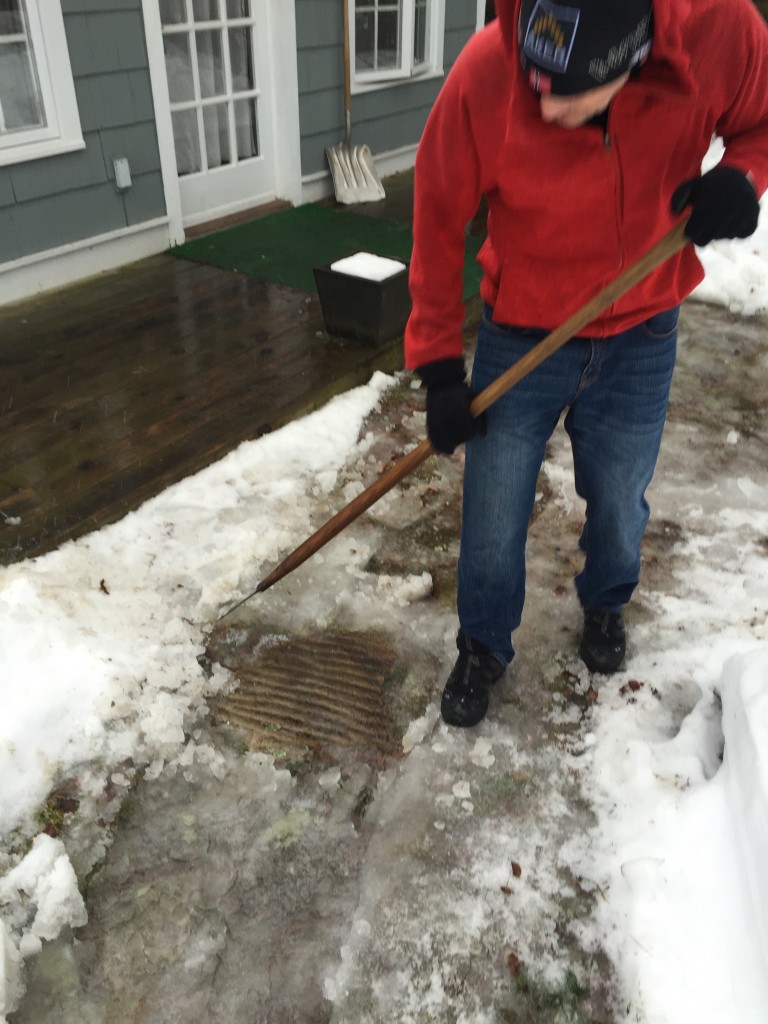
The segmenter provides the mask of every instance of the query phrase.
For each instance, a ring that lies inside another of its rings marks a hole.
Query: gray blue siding
[[[325,147],[335,145],[344,138],[344,105],[342,31],[342,6],[340,0],[296,0],[302,174],[307,176],[327,169]],[[352,142],[368,144],[375,155],[417,145],[432,105],[443,82],[441,77],[402,83],[351,97]],[[444,66],[446,73],[474,31],[476,23],[476,0],[449,0],[446,4]]]
[[[84,141],[84,150],[0,168],[0,263],[145,222],[166,214],[140,0],[63,0],[64,21]],[[128,157],[133,186],[122,194],[114,186],[113,158]]]
[[[145,38],[141,0],[61,0],[84,142],[84,150],[0,168],[0,264],[152,220],[166,212]],[[344,136],[343,69],[341,0],[296,0],[302,176],[327,171],[325,147],[337,144]],[[353,141],[368,143],[376,155],[416,145],[443,79],[439,77],[378,89],[352,98]],[[475,29],[476,0],[447,0],[444,64],[446,72]],[[121,194],[114,186],[113,159],[128,157],[133,186]]]

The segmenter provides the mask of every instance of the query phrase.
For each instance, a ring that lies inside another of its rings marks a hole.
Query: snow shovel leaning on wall
[[[589,323],[602,311],[688,243],[684,232],[687,216],[643,256],[534,347],[531,351],[473,399],[471,410],[474,416],[478,416]],[[249,594],[230,607],[220,618],[234,611],[256,594],[264,591],[299,566],[416,468],[435,451],[429,440],[425,439],[383,474],[371,485],[337,513],[289,555]]]
[[[345,140],[336,146],[326,148],[326,153],[332,176],[337,201],[344,204],[377,201],[385,198],[385,192],[375,167],[370,149],[367,145],[351,145],[351,98],[348,0],[343,0],[344,99],[345,103]]]

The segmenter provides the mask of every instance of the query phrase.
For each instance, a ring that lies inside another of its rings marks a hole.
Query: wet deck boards
[[[255,438],[322,404],[335,393],[367,380],[374,368],[393,369],[401,364],[401,341],[379,348],[329,338],[324,332],[319,303],[314,295],[229,272],[161,255],[55,294],[0,309],[0,565],[41,554],[64,542],[113,522],[171,484],[207,466],[245,440]]]
[[[327,337],[316,295],[162,254],[27,302],[0,307],[0,565],[36,556],[117,520],[170,485],[213,463],[245,440],[256,438],[323,404],[333,395],[368,380],[374,369],[393,370],[402,366],[402,339],[377,347]],[[353,207],[355,212],[408,224],[413,218],[413,173],[405,171],[385,178],[386,199]],[[486,217],[482,203],[470,232],[484,234]],[[248,213],[259,216],[275,211],[274,204]],[[227,226],[223,223],[205,225],[205,231]]]

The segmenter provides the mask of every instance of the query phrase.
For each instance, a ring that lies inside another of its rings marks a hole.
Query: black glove
[[[462,358],[449,358],[422,365],[417,371],[427,388],[426,408],[427,412],[427,433],[435,450],[444,454],[452,454],[458,445],[486,432],[486,414],[475,419],[469,409],[474,396],[466,382],[465,364]]]
[[[755,187],[743,172],[731,166],[719,164],[702,176],[683,182],[673,193],[671,205],[674,214],[680,214],[687,205],[691,205],[692,211],[684,232],[696,246],[703,246],[716,239],[731,238],[746,238],[756,230],[759,213],[759,203]]]

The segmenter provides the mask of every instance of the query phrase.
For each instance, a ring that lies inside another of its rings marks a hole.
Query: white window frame
[[[445,27],[445,0],[429,0],[427,32],[427,62],[418,66],[413,65],[413,35],[415,0],[398,0],[402,5],[401,67],[382,70],[356,71],[356,58],[355,20],[356,0],[349,0],[350,11],[349,26],[351,65],[351,93],[356,94],[444,75],[443,58]]]
[[[26,0],[29,36],[35,59],[46,123],[44,127],[4,133],[0,131],[0,166],[39,159],[85,148],[81,127],[60,0]]]

